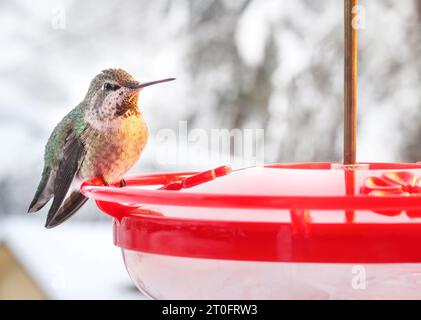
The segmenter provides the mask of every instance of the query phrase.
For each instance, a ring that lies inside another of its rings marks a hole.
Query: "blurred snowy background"
[[[104,68],[119,67],[131,72],[140,82],[175,76],[177,82],[151,88],[142,92],[139,103],[151,131],[152,138],[141,160],[132,172],[209,168],[213,163],[186,164],[182,161],[170,167],[156,162],[155,154],[158,147],[153,141],[154,133],[163,128],[177,129],[179,120],[188,120],[189,129],[241,128],[265,128],[265,158],[267,162],[318,161],[340,161],[342,153],[343,80],[343,2],[336,0],[175,0],[133,1],[65,0],[57,1],[1,0],[0,8],[0,214],[24,214],[36,188],[41,171],[44,145],[56,123],[84,97],[91,78]],[[377,1],[361,0],[366,18],[365,29],[360,32],[359,133],[359,161],[420,161],[421,118],[421,0]],[[94,211],[92,204],[84,211]]]

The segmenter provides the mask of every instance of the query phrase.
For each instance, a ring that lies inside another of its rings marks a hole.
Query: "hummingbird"
[[[148,140],[148,129],[138,106],[138,95],[143,88],[153,85],[174,80],[176,78],[171,78],[143,83],[138,82],[128,73],[121,69],[107,69],[98,74],[91,82],[86,95],[82,102],[69,112],[54,129],[46,145],[44,155],[44,166],[38,188],[28,209],[28,213],[36,212],[43,208],[53,197],[53,201],[48,213],[45,228],[53,228],[70,218],[87,200],[79,191],[82,182],[87,179],[98,178],[106,185],[117,184],[121,187],[125,187],[124,175],[138,160]]]

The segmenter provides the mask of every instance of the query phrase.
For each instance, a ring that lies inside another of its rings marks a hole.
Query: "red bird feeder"
[[[97,185],[95,180],[85,182],[80,189],[84,195],[95,200],[101,210],[114,218],[114,243],[122,248],[125,265],[132,279],[140,290],[150,297],[163,299],[421,299],[421,164],[356,163],[357,30],[352,27],[357,0],[345,0],[345,143],[344,164],[315,163],[271,165],[232,171],[228,166],[199,173],[170,173],[146,175],[129,178],[125,188]]]

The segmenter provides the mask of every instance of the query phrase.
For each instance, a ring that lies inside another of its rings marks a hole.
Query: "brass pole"
[[[352,165],[356,163],[356,151],[357,129],[357,67],[358,45],[358,33],[357,26],[353,24],[358,14],[356,8],[358,4],[358,0],[344,0],[345,24],[345,34],[344,77],[345,82],[344,95],[344,165]]]

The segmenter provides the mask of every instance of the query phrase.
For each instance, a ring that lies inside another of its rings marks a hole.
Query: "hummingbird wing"
[[[88,199],[82,195],[79,191],[72,191],[70,195],[66,197],[63,204],[53,216],[49,220],[50,214],[47,218],[47,221],[45,227],[50,228],[57,226],[62,223],[69,218],[80,209],[83,205]]]
[[[87,199],[77,191],[72,191],[66,200],[66,197],[84,158],[86,151],[81,136],[77,134],[71,129],[66,136],[63,151],[63,155],[59,162],[57,171],[55,175],[53,192],[54,196],[54,199],[47,216],[46,227],[51,228],[58,225],[68,219],[72,215],[85,203]]]

